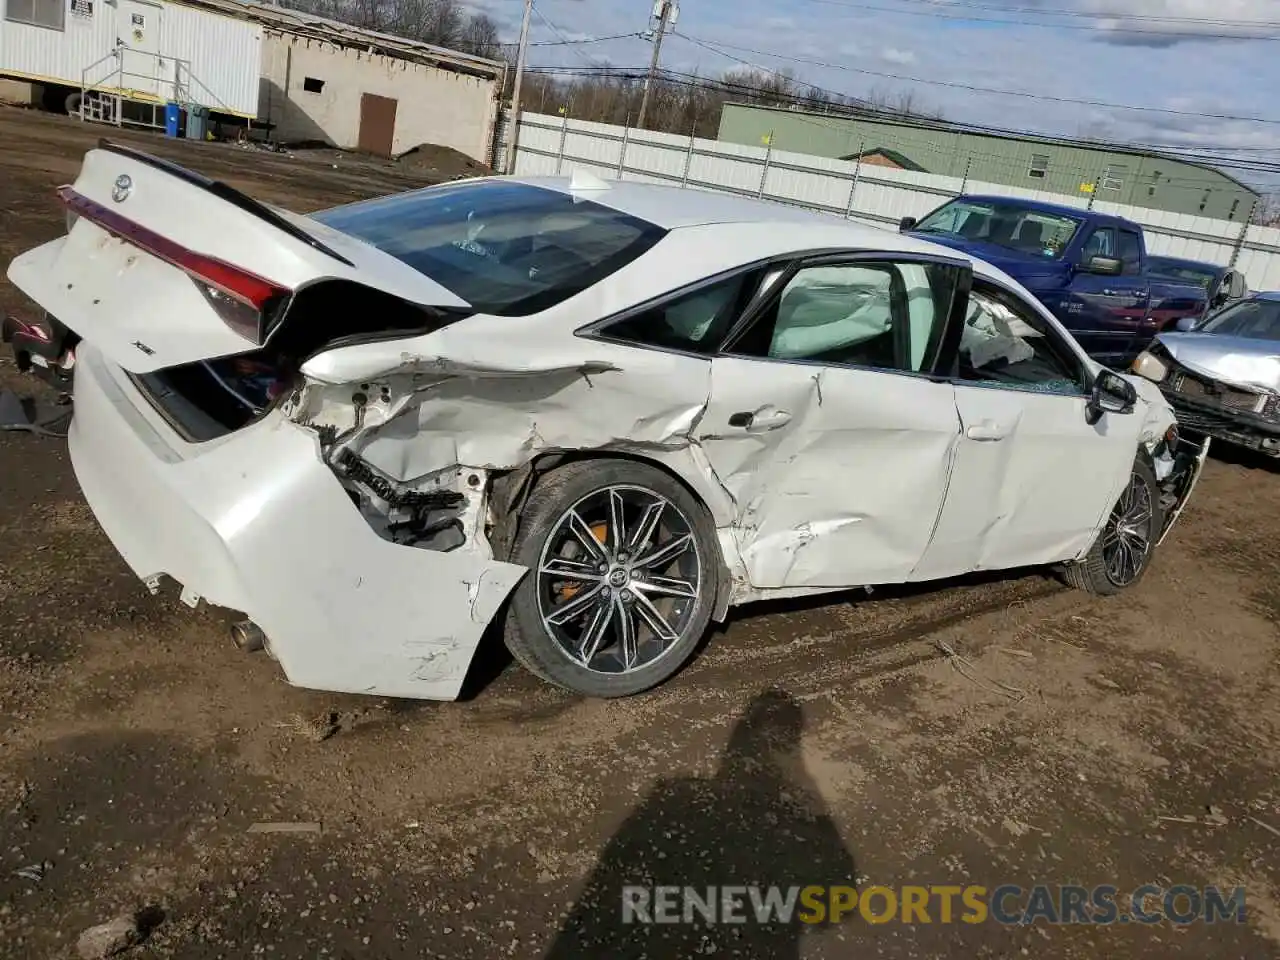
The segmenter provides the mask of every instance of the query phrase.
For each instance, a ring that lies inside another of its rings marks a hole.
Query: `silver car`
[[[1134,371],[1158,384],[1174,408],[1181,428],[1280,458],[1280,292],[1260,292],[1236,302],[1197,324],[1190,320],[1180,321],[1178,331],[1160,334],[1132,365]]]

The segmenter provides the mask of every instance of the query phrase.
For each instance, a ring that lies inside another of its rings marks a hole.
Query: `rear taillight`
[[[205,299],[226,325],[240,335],[260,345],[262,338],[262,314],[259,310],[193,275],[193,280]]]
[[[268,319],[291,293],[290,289],[225,261],[193,251],[155,232],[80,194],[68,185],[58,188],[58,194],[68,212],[69,224],[81,216],[115,236],[182,270],[190,276],[205,299],[228,327],[258,346],[264,343]]]

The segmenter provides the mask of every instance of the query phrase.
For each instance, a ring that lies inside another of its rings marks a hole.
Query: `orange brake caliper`
[[[562,603],[569,600],[582,589],[582,583],[567,583],[561,585],[558,590],[559,599]],[[599,523],[591,526],[591,531],[596,540],[603,545],[607,543],[608,529],[607,524]]]

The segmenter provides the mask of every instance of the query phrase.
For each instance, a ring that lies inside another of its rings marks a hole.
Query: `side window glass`
[[[1119,231],[1119,245],[1118,254],[1123,266],[1122,271],[1124,275],[1135,275],[1140,272],[1141,250],[1141,241],[1137,234],[1131,231]]]
[[[1093,231],[1085,245],[1083,256],[1085,262],[1095,256],[1114,257],[1116,246],[1113,228],[1100,228]]]
[[[804,361],[918,372],[931,362],[946,324],[960,270],[944,264],[869,262],[804,267],[791,277],[771,304],[730,349],[734,354],[779,360]]]
[[[757,273],[752,272],[733,276],[676,297],[662,304],[624,318],[597,330],[600,335],[648,346],[686,351],[705,355],[715,352],[737,316],[743,297],[752,290]]]
[[[1053,333],[1035,311],[1011,297],[975,281],[959,348],[959,379],[1013,389],[1080,395],[1084,389],[1084,373],[1079,362],[1064,345],[1057,343]]]

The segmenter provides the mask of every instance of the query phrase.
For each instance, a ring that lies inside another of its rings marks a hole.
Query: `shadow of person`
[[[804,719],[800,705],[786,693],[771,691],[757,697],[737,724],[715,776],[662,781],[612,838],[546,956],[548,960],[597,957],[678,960],[704,955],[762,958],[799,958],[801,937],[815,927],[799,921],[801,913],[813,918],[800,892],[812,885],[840,886],[850,893],[855,883],[856,867],[801,761],[799,748]],[[793,912],[788,921],[769,909],[771,897],[774,907],[792,897]]]

